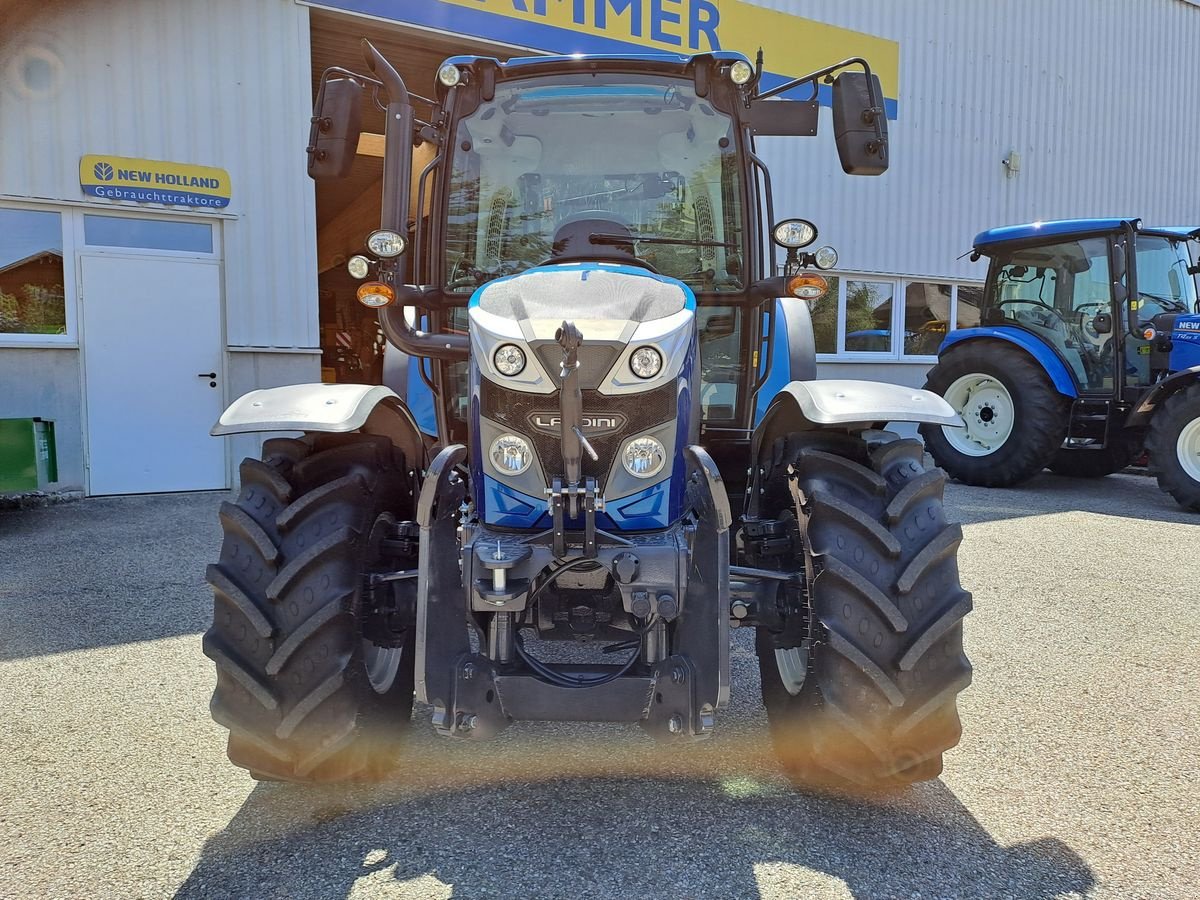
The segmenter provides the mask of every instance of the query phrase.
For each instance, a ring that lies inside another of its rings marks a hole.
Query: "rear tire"
[[[765,508],[780,519],[797,521],[799,550],[784,566],[806,569],[810,588],[805,610],[785,612],[785,629],[776,635],[760,627],[757,641],[763,696],[778,757],[798,784],[836,789],[879,789],[935,778],[942,770],[942,753],[956,745],[962,732],[955,698],[971,681],[971,668],[962,648],[962,620],[971,607],[971,595],[960,587],[956,557],[962,529],[946,523],[942,503],[945,473],[925,466],[922,446],[917,440],[894,440],[870,451],[857,439],[834,440],[794,435],[779,442],[766,478]],[[787,486],[789,464],[793,469],[802,500],[797,510]],[[803,680],[793,695],[784,680],[790,676],[794,690],[797,672]]]
[[[1182,506],[1191,511],[1200,512],[1200,381],[1169,397],[1156,412],[1151,421],[1147,445],[1151,467],[1155,470],[1160,489],[1169,494]]]
[[[967,423],[966,429],[926,424],[919,430],[937,464],[953,477],[968,484],[989,487],[1008,487],[1029,479],[1050,464],[1065,438],[1070,415],[1070,401],[1056,390],[1045,370],[1027,352],[999,341],[977,340],[958,345],[947,351],[928,374],[925,388],[945,397]]]
[[[413,698],[413,626],[384,648],[363,640],[363,573],[377,563],[380,529],[390,519],[411,518],[412,497],[404,461],[386,437],[355,434],[267,440],[261,461],[247,458],[241,465],[241,490],[235,502],[222,504],[220,516],[224,536],[219,561],[209,567],[207,577],[214,590],[214,620],[203,641],[204,652],[217,664],[217,682],[210,706],[214,720],[229,729],[229,760],[265,780],[321,782],[385,775],[395,762],[397,743],[408,726]]]

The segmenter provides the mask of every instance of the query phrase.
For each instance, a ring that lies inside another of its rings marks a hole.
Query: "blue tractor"
[[[874,787],[933,778],[961,733],[955,697],[971,680],[961,629],[972,599],[958,584],[957,551],[962,535],[942,510],[943,472],[926,467],[921,443],[884,430],[892,420],[951,425],[959,421],[940,396],[878,383],[818,381],[806,302],[829,287],[818,271],[837,262],[831,247],[809,251],[817,231],[807,220],[774,220],[769,173],[753,150],[756,137],[816,134],[818,86],[830,92],[839,156],[848,174],[880,175],[888,164],[880,83],[858,59],[765,89],[759,67],[737,54],[449,59],[438,71],[434,99],[412,96],[393,67],[367,43],[368,76],[333,68],[321,79],[308,154],[313,177],[344,177],[353,159],[367,97],[386,120],[382,221],[347,265],[391,345],[415,359],[408,399],[383,385],[305,384],[251,392],[226,409],[213,433],[283,432],[240,466],[240,494],[222,506],[223,549],[208,573],[216,604],[203,647],[218,667],[211,713],[229,731],[228,756],[258,778],[320,782],[381,774],[395,767],[416,695],[441,735],[479,741],[522,719],[636,723],[666,742],[711,736],[730,697],[730,628],[754,628],[766,710],[777,754],[796,779]],[[413,146],[419,142],[431,160],[414,177]],[[780,93],[807,86],[812,99],[782,99]]]
[[[1200,228],[1145,227],[1136,218],[1057,221],[991,229],[975,237],[973,259],[985,256],[991,260],[980,310],[960,310],[959,322],[971,318],[970,326],[951,331],[940,346],[938,363],[928,374],[926,388],[943,396],[963,418],[964,426],[922,426],[921,431],[934,460],[952,476],[972,485],[1000,487],[1018,484],[1045,468],[1065,476],[1100,477],[1122,469],[1146,451],[1160,487],[1187,509],[1200,512],[1200,317],[1193,250]]]

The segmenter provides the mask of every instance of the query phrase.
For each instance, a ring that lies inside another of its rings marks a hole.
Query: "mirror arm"
[[[369,40],[363,39],[362,44],[367,65],[380,80],[388,95],[385,129],[385,153],[383,169],[382,210],[380,227],[407,236],[407,215],[411,185],[411,147],[415,122],[414,112],[409,93],[401,76]]]
[[[867,76],[870,84],[871,69],[866,60],[860,57],[853,57],[841,61],[823,69],[815,71],[755,95],[754,100],[765,100],[791,90],[806,83],[812,82],[815,94],[818,79],[824,78],[828,81],[833,72],[856,65],[861,67]],[[878,98],[874,97],[872,89],[871,103],[873,107],[879,107]]]
[[[1126,284],[1114,283],[1114,291],[1124,288],[1125,294],[1123,305],[1126,319],[1124,332],[1134,337],[1140,337],[1137,331],[1136,312],[1133,306],[1137,296],[1137,286],[1135,246],[1136,228],[1141,222],[1135,219],[1122,222],[1122,232],[1125,237],[1125,243],[1122,249],[1122,276]]]

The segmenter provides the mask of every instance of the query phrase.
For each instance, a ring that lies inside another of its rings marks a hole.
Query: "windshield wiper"
[[[641,237],[634,235],[633,243],[661,244],[682,246],[738,248],[736,243],[707,240],[695,240],[678,238],[658,237]],[[630,236],[607,233],[591,233],[588,241],[595,244],[630,244]]]
[[[1138,292],[1139,296],[1146,297],[1157,302],[1167,305],[1172,309],[1184,312],[1187,312],[1187,306],[1183,301],[1177,298],[1163,296],[1140,290]]]

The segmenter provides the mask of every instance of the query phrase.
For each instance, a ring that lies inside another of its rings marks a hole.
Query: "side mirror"
[[[344,178],[348,175],[355,159],[361,128],[362,84],[344,75],[339,75],[323,78],[314,109],[308,149],[308,175],[315,180]]]
[[[853,175],[880,175],[886,171],[889,163],[888,156],[887,120],[883,104],[884,98],[880,82],[877,76],[855,71],[845,71],[838,75],[833,84],[833,114],[835,138],[841,164],[845,173]]]
[[[1107,313],[1099,313],[1092,320],[1092,327],[1096,334],[1108,334],[1112,332],[1113,323],[1111,314]]]

